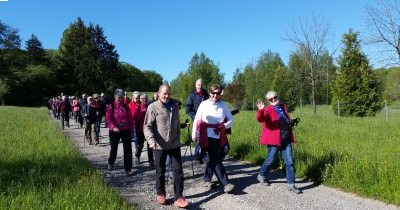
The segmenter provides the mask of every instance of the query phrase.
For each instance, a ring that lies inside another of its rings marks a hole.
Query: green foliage
[[[231,83],[227,85],[224,89],[224,97],[223,95],[224,100],[232,104],[235,109],[241,109],[243,101],[243,98],[245,94],[244,86],[240,83],[238,82],[234,82],[236,83]]]
[[[18,29],[12,27],[4,23],[0,20],[0,51],[7,50],[19,49],[21,44],[21,40],[19,35],[18,34]]]
[[[285,68],[283,62],[278,53],[274,53],[270,50],[266,52],[263,52],[257,61],[256,65],[254,66],[251,64],[246,65],[242,72],[239,70],[237,70],[234,76],[234,81],[239,82],[244,88],[245,96],[244,94],[242,109],[253,109],[254,103],[256,99],[260,98],[264,98],[266,93],[272,88],[271,85],[274,79],[275,71],[279,68]]]
[[[42,46],[42,44],[38,38],[34,35],[32,34],[30,39],[27,42],[26,40],[27,59],[28,64],[33,65],[45,65],[47,62],[45,51]]]
[[[100,172],[94,168],[59,130],[57,130],[55,124],[51,121],[45,108],[34,108],[0,107],[0,126],[7,135],[0,135],[0,209],[127,209],[131,208],[117,192],[107,187]]]
[[[400,161],[397,157],[400,152],[398,145],[400,134],[398,130],[400,123],[400,110],[389,110],[390,116],[386,123],[384,113],[378,113],[376,117],[357,118],[353,117],[343,117],[339,119],[333,115],[329,106],[318,106],[318,113],[314,114],[311,106],[306,106],[301,109],[297,107],[295,112],[291,113],[291,117],[300,117],[301,121],[294,131],[297,143],[293,145],[293,152],[297,177],[301,178],[310,179],[318,183],[339,188],[343,190],[378,199],[393,204],[400,205],[400,180],[398,176]],[[232,129],[232,133],[229,137],[231,147],[230,156],[261,165],[266,156],[267,148],[259,145],[259,137],[261,130],[261,124],[256,121],[255,117],[256,113],[251,111],[243,111],[234,116],[234,123]]]
[[[381,79],[384,81],[384,90],[383,98],[387,99],[390,102],[396,101],[400,100],[400,68],[396,67],[397,68],[392,68],[386,71],[377,71],[378,74],[383,72],[383,77],[385,78]]]
[[[143,76],[142,80],[144,81],[144,85],[141,87],[143,90],[150,91],[154,91],[154,92],[158,91],[160,85],[163,84],[163,77],[159,74],[156,72],[152,70],[144,70],[143,72]]]
[[[377,77],[369,65],[367,58],[360,50],[360,42],[358,39],[358,33],[354,32],[350,29],[348,33],[343,35],[343,40],[344,48],[342,48],[342,54],[339,59],[339,74],[336,78],[335,85],[333,91],[333,99],[332,103],[336,113],[337,111],[337,100],[340,100],[340,114],[346,116],[357,116],[361,117],[374,115],[383,108],[382,97],[380,88]]]
[[[58,71],[59,90],[72,94],[87,92],[87,93],[104,92],[111,94],[118,86],[120,88],[119,79],[123,77],[122,71],[118,66],[118,62],[119,56],[116,51],[114,46],[106,40],[103,29],[98,25],[90,24],[87,28],[81,18],[78,18],[78,20],[70,25],[64,32],[59,49],[60,53]]]
[[[197,79],[202,78],[204,85],[206,89],[213,84],[224,85],[224,78],[222,73],[220,73],[219,68],[212,60],[207,57],[202,52],[199,56],[196,52],[189,63],[189,66],[186,72],[181,72],[175,80],[171,81],[171,90],[173,95],[178,99],[185,102],[190,92],[194,90],[195,82]]]
[[[137,91],[151,91],[155,92],[158,91],[159,86],[163,83],[163,77],[155,71],[149,70],[142,71],[134,66],[130,64],[126,63],[120,63],[120,67],[125,79],[125,84],[120,87],[126,87],[126,91],[130,92]]]

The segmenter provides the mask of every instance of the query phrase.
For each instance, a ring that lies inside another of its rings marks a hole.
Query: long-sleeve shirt
[[[189,94],[189,95],[186,102],[185,107],[186,114],[189,115],[192,120],[194,120],[196,113],[201,102],[206,100],[210,97],[209,96],[205,90],[203,88],[200,93],[196,92],[196,90],[195,90]]]
[[[133,122],[129,107],[125,104],[122,102],[113,101],[113,105],[109,105],[107,108],[106,115],[106,119],[108,126],[110,130],[113,130],[113,128],[117,127],[120,131],[131,130],[133,129]]]
[[[199,135],[197,127],[200,122],[204,122],[208,124],[219,124],[223,123],[226,128],[231,128],[233,121],[233,117],[228,107],[225,102],[219,101],[215,103],[210,99],[209,99],[202,102],[199,107],[195,116],[193,125],[192,134],[192,139],[197,139],[198,135]],[[207,136],[212,138],[219,139],[221,134],[215,134],[214,128],[207,128]]]

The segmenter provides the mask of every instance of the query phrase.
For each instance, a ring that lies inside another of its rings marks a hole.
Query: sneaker
[[[207,189],[207,190],[211,190],[212,188],[212,183],[210,182],[204,182],[203,185],[203,187]]]
[[[189,202],[184,198],[182,197],[180,198],[175,201],[173,205],[180,208],[186,208],[189,204]]]
[[[156,198],[156,200],[159,204],[164,205],[166,204],[166,199],[165,195],[157,195]]]
[[[263,176],[259,175],[257,175],[257,179],[261,185],[262,184],[269,186],[270,184],[268,180]]]
[[[234,189],[234,185],[229,183],[228,184],[224,186],[224,192],[227,193],[231,193],[233,190]]]
[[[126,174],[129,176],[133,176],[134,175],[134,171],[130,170],[126,170]]]
[[[108,170],[112,170],[113,169],[113,165],[112,164],[108,164],[108,168],[107,166]]]
[[[301,194],[302,192],[302,190],[294,186],[290,186],[289,185],[288,190],[297,194]]]

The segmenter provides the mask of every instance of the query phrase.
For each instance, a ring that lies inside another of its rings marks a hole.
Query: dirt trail
[[[233,194],[224,194],[217,185],[211,191],[207,191],[202,185],[202,173],[204,165],[194,164],[194,168],[195,176],[192,175],[189,147],[182,147],[183,164],[185,180],[184,195],[191,203],[188,209],[216,209],[220,210],[249,209],[253,210],[258,209],[349,209],[366,209],[370,210],[375,209],[399,209],[399,207],[393,205],[389,205],[375,200],[363,198],[321,185],[317,186],[312,183],[297,180],[297,186],[303,189],[303,194],[297,195],[288,191],[287,188],[286,180],[279,171],[271,173],[273,177],[271,186],[264,186],[256,182],[256,177],[259,167],[232,159],[228,159],[224,161],[229,177],[230,181],[236,186]],[[110,147],[108,143],[108,129],[102,127],[101,133],[100,145],[84,145],[83,140],[84,129],[78,128],[76,124],[71,119],[71,127],[64,130],[65,133],[88,160],[103,173],[107,182],[121,193],[125,197],[127,201],[136,204],[139,209],[176,209],[170,204],[172,203],[173,191],[172,184],[167,185],[167,196],[170,205],[161,206],[155,203],[155,182],[154,180],[155,170],[150,168],[147,159],[147,152],[143,151],[141,159],[144,162],[139,165],[133,165],[137,175],[130,177],[126,175],[123,168],[122,152],[122,144],[119,145],[117,160],[112,171],[107,170],[107,161]],[[215,175],[212,181],[216,181]]]

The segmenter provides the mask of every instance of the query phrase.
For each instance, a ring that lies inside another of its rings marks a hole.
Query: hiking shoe
[[[113,165],[112,164],[108,164],[108,168],[107,166],[108,170],[112,170],[113,169]]]
[[[189,202],[184,198],[182,197],[180,198],[175,201],[173,205],[180,208],[186,208],[189,204]]]
[[[211,190],[212,188],[212,183],[210,182],[204,182],[203,185],[203,187],[207,189],[207,190]]]
[[[298,188],[294,186],[289,186],[288,189],[290,192],[293,192],[297,194],[301,194],[302,192],[303,191]]]
[[[98,145],[100,143],[97,139],[97,141],[95,141],[95,145]]]
[[[126,170],[126,174],[129,176],[133,176],[134,175],[134,171],[130,170]]]
[[[269,186],[270,184],[268,180],[264,178],[266,177],[259,175],[257,175],[257,179],[261,185],[262,184]]]
[[[227,193],[231,193],[233,190],[234,189],[234,185],[229,183],[228,184],[224,186],[224,192]]]
[[[156,198],[157,203],[159,203],[161,205],[165,205],[166,203],[166,199],[165,195],[157,195]]]

